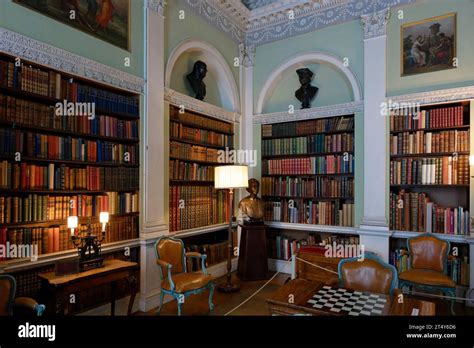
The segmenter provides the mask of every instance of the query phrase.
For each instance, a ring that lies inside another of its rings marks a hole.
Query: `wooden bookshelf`
[[[218,158],[219,151],[233,150],[233,124],[187,110],[181,113],[178,107],[170,105],[170,138],[169,173],[169,205],[170,231],[180,237],[191,236],[214,231],[225,228],[229,209],[228,194],[225,190],[214,190],[214,167],[220,164]]]
[[[272,226],[284,226],[291,225],[300,227],[306,225],[316,228],[320,226],[332,226],[342,228],[354,226],[354,166],[355,160],[354,115],[342,116],[274,124],[262,125],[262,167],[261,194],[266,206],[264,219]]]
[[[32,219],[28,216],[53,216],[65,217],[73,213],[79,215],[79,222],[82,227],[89,221],[90,208],[85,205],[83,212],[72,211],[65,201],[50,206],[46,198],[91,197],[101,203],[94,210],[110,211],[110,220],[103,249],[113,251],[115,246],[136,246],[135,242],[138,237],[139,153],[140,114],[139,95],[55,70],[44,66],[23,60],[20,66],[15,66],[15,58],[5,54],[0,54],[0,164],[6,165],[0,175],[0,243],[10,242],[9,237],[19,233],[22,237],[16,241],[40,243],[30,235],[36,230],[47,236],[53,228],[67,229],[66,219]],[[58,102],[85,103],[95,106],[95,113],[92,120],[83,115],[55,116],[55,107]],[[69,246],[66,238],[60,250],[48,249],[40,255],[41,264],[50,263],[65,257],[71,257],[78,252]],[[0,260],[0,268],[28,269],[39,264],[20,260]],[[124,186],[119,189],[102,189],[106,180],[109,188],[111,180]],[[7,203],[7,199],[23,202],[23,207]],[[94,226],[99,224],[98,217],[94,214],[90,218]],[[34,203],[37,196],[45,200],[46,204]],[[34,167],[39,170],[34,178],[29,169]],[[53,210],[62,209],[60,214],[55,215]],[[16,159],[17,152],[21,154],[20,161]],[[130,174],[125,179],[123,170]],[[69,189],[72,187],[82,187],[81,189]],[[83,187],[98,187],[94,189],[87,189]],[[34,200],[25,203],[29,197]]]
[[[470,254],[469,249],[472,244],[470,215],[470,169],[469,160],[471,145],[470,127],[472,107],[470,101],[456,102],[422,106],[419,113],[401,113],[397,110],[392,110],[390,117],[390,168],[389,179],[390,186],[389,211],[391,236],[390,241],[390,262],[401,271],[407,270],[409,261],[406,256],[398,257],[400,250],[406,249],[406,239],[428,232],[443,240],[451,241],[451,246],[461,246],[458,255],[453,255],[448,262],[448,275],[462,288],[469,286],[469,264]],[[465,289],[459,289],[459,297],[463,297]]]

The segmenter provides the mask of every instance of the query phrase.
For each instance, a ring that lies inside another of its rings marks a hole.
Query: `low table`
[[[115,315],[115,306],[116,286],[119,281],[126,280],[130,286],[131,294],[127,312],[130,316],[137,289],[137,280],[135,276],[138,269],[138,264],[134,262],[129,262],[116,259],[105,260],[102,267],[74,274],[59,276],[52,272],[44,273],[37,275],[41,280],[42,290],[45,290],[49,299],[47,309],[52,309],[56,315],[67,315],[69,311],[68,303],[70,294],[76,294],[86,289],[99,286],[106,284],[110,284],[111,290],[110,303],[111,301],[111,315]]]
[[[283,286],[274,293],[266,300],[269,305],[270,310],[273,315],[314,315],[318,316],[329,315],[333,315],[340,316],[349,314],[342,312],[338,313],[312,307],[308,302],[317,293],[327,285],[323,283],[315,281],[310,281],[303,279],[294,279]],[[386,305],[382,312],[383,315],[397,315],[412,316],[416,311],[418,316],[430,316],[435,315],[435,304],[431,302],[411,298],[407,295],[403,295],[403,302],[401,303],[395,298],[383,295],[378,296],[386,298]]]

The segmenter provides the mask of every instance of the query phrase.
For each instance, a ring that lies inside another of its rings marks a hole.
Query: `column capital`
[[[165,0],[147,0],[146,3],[146,7],[147,9],[155,12],[161,16],[164,17],[164,8],[166,4]]]
[[[240,61],[244,67],[253,67],[255,62],[255,54],[256,50],[254,45],[250,45],[245,43],[241,43],[240,45],[239,43],[239,57]]]
[[[364,40],[386,35],[386,29],[388,21],[390,17],[390,7],[370,14],[362,15],[361,18],[361,23],[364,30]]]

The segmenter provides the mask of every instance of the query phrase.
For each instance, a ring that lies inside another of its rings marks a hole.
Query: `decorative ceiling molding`
[[[169,103],[178,107],[183,107],[186,109],[228,122],[239,123],[240,119],[240,114],[235,112],[230,111],[225,109],[194,98],[183,94],[173,90],[169,88],[165,88],[165,100],[169,102]]]
[[[386,101],[390,107],[390,103],[412,103],[421,105],[442,103],[458,101],[463,100],[474,99],[474,86],[466,86],[468,87],[463,87],[448,89],[436,90],[432,91],[409,94],[404,95],[392,96],[386,98]]]
[[[58,70],[67,73],[130,91],[139,93],[143,93],[144,89],[145,80],[139,77],[108,66],[95,61],[53,46],[5,29],[0,28],[0,52],[4,52],[13,56]]]
[[[365,40],[377,37],[386,35],[386,29],[388,21],[390,17],[390,8],[387,8],[380,11],[370,14],[361,16],[361,23],[364,30],[364,38]]]
[[[147,0],[146,5],[147,9],[148,9],[157,13],[161,16],[164,17],[164,8],[166,4],[167,3],[163,0]]]
[[[357,101],[353,102],[345,103],[334,105],[317,107],[306,109],[297,110],[292,114],[287,111],[254,115],[253,120],[253,124],[267,124],[287,122],[305,120],[335,116],[351,115],[357,112],[363,112],[364,106],[362,101]]]
[[[233,0],[186,0],[187,4],[193,8],[196,12],[219,29],[228,34],[237,42],[244,42],[257,46],[316,30],[332,25],[359,19],[364,15],[375,14],[387,8],[414,3],[421,0],[281,0],[250,10],[239,1]]]

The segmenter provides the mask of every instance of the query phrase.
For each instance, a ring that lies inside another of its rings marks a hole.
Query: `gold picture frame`
[[[443,15],[405,24],[400,27],[400,66],[401,76],[408,76],[439,71],[456,68],[455,59],[457,56],[457,14],[453,12]]]
[[[12,2],[60,22],[122,49],[131,52],[131,0],[97,0],[93,1],[77,0],[78,8],[74,9],[71,7],[73,2],[62,0],[12,0]],[[70,18],[69,14],[71,10],[75,11],[74,19]],[[126,17],[126,22],[124,26],[124,22],[124,17]],[[120,8],[120,12],[116,10]],[[95,12],[100,10],[100,13]]]

